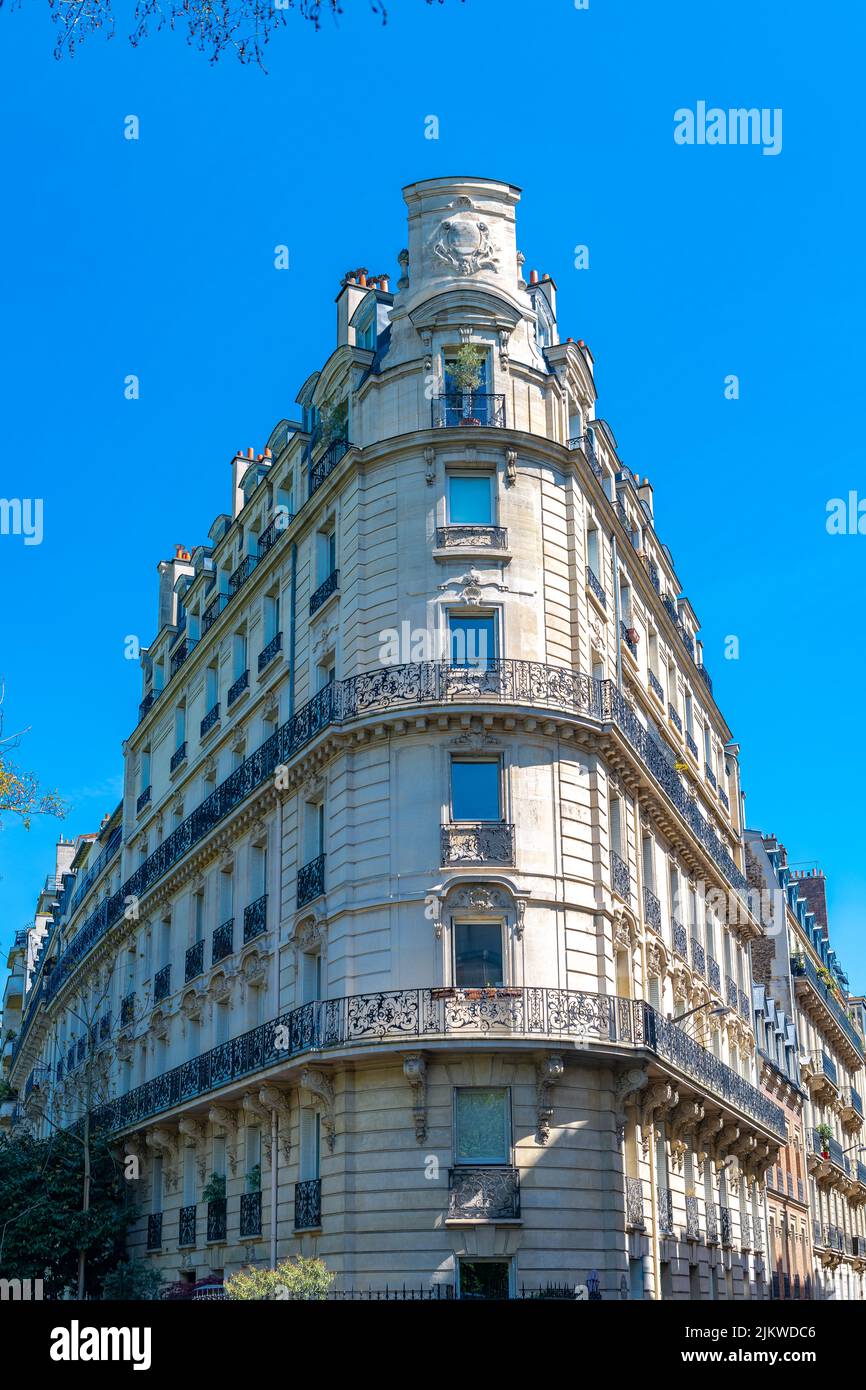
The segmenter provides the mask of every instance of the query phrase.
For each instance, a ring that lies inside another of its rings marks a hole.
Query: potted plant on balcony
[[[484,354],[475,344],[463,343],[450,364],[450,376],[456,390],[462,398],[461,408],[465,411],[460,422],[465,425],[480,425],[481,421],[470,413],[472,409],[472,396],[478,389],[481,382]]]
[[[832,1130],[828,1124],[822,1123],[816,1127],[816,1133],[820,1139],[822,1147],[821,1156],[824,1160],[829,1159],[830,1155],[829,1143],[832,1137]]]
[[[247,1189],[250,1194],[261,1191],[261,1165],[256,1163],[247,1173]]]
[[[208,1183],[205,1187],[202,1194],[202,1200],[206,1203],[222,1199],[226,1196],[226,1179],[224,1175],[213,1172]]]

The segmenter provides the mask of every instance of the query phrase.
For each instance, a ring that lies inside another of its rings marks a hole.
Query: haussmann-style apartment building
[[[342,1289],[436,1288],[458,1297],[498,1296],[579,1283],[601,1298],[769,1298],[765,1189],[789,1140],[788,1082],[768,1084],[749,956],[768,933],[747,878],[737,745],[714,697],[693,611],[656,525],[651,484],[621,467],[613,429],[597,412],[593,356],[585,343],[559,334],[554,280],[525,270],[515,233],[519,189],[496,180],[442,177],[407,186],[408,240],[396,285],[349,271],[337,293],[335,349],[299,389],[297,419],[279,421],[261,452],[237,453],[208,539],[159,564],[155,636],[143,656],[142,701],[125,745],[123,802],[97,833],[73,843],[4,1062],[19,1125],[75,1124],[89,1107],[139,1162],[130,1254],[156,1263],[170,1280],[219,1280],[245,1264],[300,1254],[324,1257]],[[807,1138],[805,1182],[822,1202],[821,1221],[854,1238],[847,1197]],[[853,1081],[854,1043],[817,1016],[808,1050],[833,1056],[840,1106]],[[833,1105],[808,1076],[805,1131]],[[771,983],[788,1021],[802,1005],[798,975],[789,996]],[[852,1114],[840,1107],[831,1120],[840,1145]]]

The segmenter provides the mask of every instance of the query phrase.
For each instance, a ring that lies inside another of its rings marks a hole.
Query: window
[[[141,755],[139,785],[139,792],[142,793],[151,785],[151,757],[149,749],[143,749]]]
[[[377,341],[376,322],[376,316],[377,312],[375,303],[371,303],[369,307],[364,313],[355,328],[355,346],[367,350],[375,350]]]
[[[246,1188],[247,1192],[259,1191],[261,1186],[261,1155],[262,1147],[260,1126],[251,1126],[246,1128],[245,1144]]]
[[[301,961],[301,979],[302,1003],[309,1003],[322,998],[322,965],[321,952],[317,951],[303,953]]]
[[[508,1088],[462,1087],[455,1090],[455,1164],[478,1165],[509,1164],[511,1156],[510,1097]]]
[[[317,667],[317,688],[321,690],[335,681],[335,663],[333,655],[331,655]]]
[[[691,693],[687,690],[685,693],[685,719],[686,729],[691,736],[694,737],[694,710],[693,701]]]
[[[652,836],[644,836],[642,842],[642,855],[644,882],[649,891],[655,891],[655,877],[654,846]]]
[[[219,924],[223,924],[233,917],[233,874],[230,868],[220,872],[219,917]]]
[[[319,533],[318,540],[317,571],[319,582],[321,583],[328,579],[337,569],[337,545],[336,528],[332,524],[330,528]]]
[[[264,645],[267,646],[277,635],[280,630],[280,603],[279,592],[272,595],[266,595],[264,602]]]
[[[454,377],[454,370],[457,354],[456,350],[446,352],[444,361],[445,375],[445,395],[461,396],[465,393]],[[488,380],[488,361],[485,353],[479,364],[479,376],[478,383],[472,392],[465,394],[484,394],[489,391]]]
[[[215,1046],[226,1042],[229,1037],[230,1010],[228,1000],[219,1000],[216,1005],[215,1010]]]
[[[497,657],[496,629],[496,622],[494,614],[466,614],[448,613],[451,665],[458,667],[482,666]]]
[[[569,404],[568,427],[568,436],[570,441],[578,439],[582,435],[583,431],[582,414],[579,406],[570,401]]]
[[[226,1139],[225,1135],[215,1135],[213,1139],[212,1156],[213,1167],[212,1172],[218,1176],[226,1176]]]
[[[300,1114],[300,1142],[299,1175],[300,1181],[310,1181],[320,1178],[320,1146],[321,1124],[319,1113],[305,1107]]]
[[[494,988],[504,985],[503,956],[503,929],[499,922],[454,922],[454,981],[458,988]]]
[[[196,1181],[196,1150],[194,1145],[185,1145],[183,1152],[183,1197],[184,1205],[188,1206],[194,1204],[197,1198]]]
[[[486,474],[450,475],[449,480],[448,509],[449,522],[453,524],[466,524],[489,525],[493,524],[492,504],[492,478]]]
[[[233,637],[233,671],[235,680],[241,677],[247,671],[247,640],[245,631],[237,631]]]
[[[474,760],[454,758],[451,764],[451,817],[453,821],[490,822],[502,820],[499,760]]]
[[[200,1020],[195,1017],[188,1019],[187,1026],[187,1054],[189,1061],[199,1056],[201,1052],[201,1041],[200,1043],[201,1031]]]
[[[600,580],[601,571],[600,541],[598,528],[591,528],[587,534],[587,562],[596,579]]]
[[[153,1213],[161,1213],[163,1206],[163,1160],[162,1155],[156,1155],[153,1160],[151,1209]]]
[[[618,797],[611,794],[610,801],[610,826],[611,848],[619,857],[623,858],[622,800]]]
[[[208,713],[215,707],[219,699],[219,688],[218,665],[215,661],[206,668],[206,679],[205,712]]]

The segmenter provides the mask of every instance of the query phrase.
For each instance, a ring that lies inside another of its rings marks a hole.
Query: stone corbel
[[[717,1113],[698,1126],[696,1137],[696,1151],[698,1159],[702,1167],[707,1158],[714,1158],[718,1139],[724,1128],[724,1117]]]
[[[121,1141],[119,1146],[122,1156],[121,1160],[125,1167],[126,1160],[130,1157],[134,1158],[137,1164],[137,1177],[140,1178],[143,1169],[147,1148],[144,1135],[140,1133],[134,1133],[127,1136]]]
[[[641,1092],[648,1084],[648,1073],[644,1068],[627,1068],[617,1076],[614,1089],[614,1120],[619,1140],[623,1141],[626,1119],[626,1110],[629,1105],[637,1104]]]
[[[657,1114],[665,1115],[678,1104],[679,1098],[678,1093],[669,1082],[656,1082],[648,1089],[640,1107],[640,1121],[642,1133],[643,1152],[648,1153],[651,1137],[655,1126],[655,1119]]]
[[[278,1118],[278,1130],[280,1146],[283,1157],[287,1165],[291,1160],[291,1136],[290,1119],[291,1111],[288,1096],[284,1092],[273,1086],[263,1086],[259,1092],[259,1101],[271,1111],[276,1111]],[[280,1129],[280,1121],[283,1121]]]
[[[425,358],[425,362],[424,367],[425,373],[429,375],[432,371],[432,330],[423,328],[418,331],[424,348]]]
[[[703,1121],[705,1112],[703,1104],[693,1098],[681,1102],[671,1114],[669,1118],[671,1143],[682,1143]]]
[[[728,1156],[736,1153],[736,1147],[740,1138],[740,1130],[738,1125],[734,1123],[729,1123],[724,1125],[718,1136],[716,1143],[714,1160],[716,1169],[720,1170]]]
[[[503,370],[507,371],[509,366],[509,347],[511,334],[511,330],[506,328],[501,328],[498,333],[499,345],[499,354],[500,364]]]
[[[425,478],[427,486],[432,486],[435,481],[435,451],[432,446],[427,446],[424,451],[425,465]]]
[[[333,1152],[336,1144],[335,1097],[333,1086],[325,1071],[315,1068],[305,1068],[301,1075],[300,1084],[320,1100],[323,1107],[322,1120],[329,1152]]]
[[[178,1178],[178,1137],[176,1132],[158,1126],[146,1133],[145,1140],[147,1147],[164,1158],[164,1174],[167,1190],[172,1192],[176,1186]]]
[[[506,475],[505,480],[506,486],[511,487],[517,482],[517,451],[513,449],[508,449],[505,454],[506,464]]]
[[[178,1121],[178,1128],[181,1135],[193,1140],[196,1152],[196,1165],[200,1180],[204,1184],[207,1174],[207,1157],[206,1150],[207,1132],[204,1123],[191,1116],[181,1116]]]
[[[226,1148],[231,1174],[235,1176],[237,1164],[238,1112],[225,1106],[216,1105],[209,1108],[208,1117],[211,1123],[221,1129],[225,1130],[227,1138]]]
[[[517,940],[522,941],[524,935],[525,927],[526,900],[518,897],[515,901],[516,916],[514,926],[514,933]]]
[[[422,1052],[406,1054],[403,1060],[403,1073],[411,1088],[413,1100],[412,1107],[416,1141],[423,1144],[427,1136],[427,1076],[426,1060]]]
[[[550,1054],[536,1064],[537,1103],[538,1126],[536,1140],[542,1145],[547,1143],[553,1118],[553,1087],[564,1076],[564,1061],[560,1054]]]

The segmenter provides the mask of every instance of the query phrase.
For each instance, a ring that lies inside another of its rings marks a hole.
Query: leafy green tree
[[[51,1296],[77,1286],[81,1250],[87,1254],[87,1278],[84,1292],[96,1294],[103,1278],[122,1258],[124,1236],[136,1213],[125,1204],[123,1175],[111,1152],[109,1133],[95,1129],[90,1136],[90,1190],[87,1210],[82,1210],[84,1148],[74,1134],[58,1132],[43,1140],[24,1132],[0,1136],[0,1275],[5,1278],[44,1279],[45,1292]]]
[[[33,815],[53,815],[63,819],[67,809],[57,792],[43,790],[34,774],[20,769],[9,757],[10,751],[18,747],[21,738],[28,728],[11,735],[4,735],[4,714],[5,684],[0,680],[0,825],[5,812],[18,817],[25,828],[29,830]]]
[[[224,1284],[226,1296],[232,1300],[324,1300],[335,1278],[321,1259],[296,1257],[282,1261],[274,1268],[249,1266],[228,1277]]]
[[[136,1260],[122,1261],[105,1275],[102,1281],[102,1299],[114,1301],[152,1301],[161,1297],[163,1286],[162,1272],[150,1264]]]

